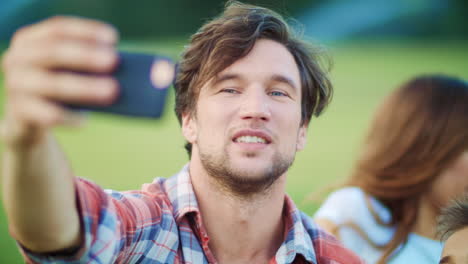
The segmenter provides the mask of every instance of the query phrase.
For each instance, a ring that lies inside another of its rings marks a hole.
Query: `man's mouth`
[[[267,143],[266,139],[260,137],[254,136],[243,136],[236,138],[234,141],[238,143],[261,143],[265,144]]]
[[[268,134],[261,131],[249,130],[244,130],[236,133],[233,138],[233,142],[238,143],[259,144],[270,144],[272,141],[271,137]]]

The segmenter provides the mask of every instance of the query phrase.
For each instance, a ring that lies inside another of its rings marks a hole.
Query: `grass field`
[[[468,43],[441,41],[408,42],[404,41],[387,41],[381,42],[349,43],[345,45],[331,45],[328,50],[334,61],[334,67],[331,74],[335,89],[335,95],[332,103],[322,117],[311,122],[308,137],[308,144],[305,150],[299,153],[288,177],[287,191],[300,207],[311,215],[318,205],[306,199],[309,194],[347,176],[357,152],[368,123],[374,109],[383,96],[402,82],[415,75],[425,73],[446,73],[468,79]],[[168,177],[178,171],[187,160],[183,147],[184,142],[179,131],[179,126],[173,112],[173,93],[162,120],[140,120],[94,114],[90,115],[86,126],[80,129],[58,128],[56,133],[73,165],[76,174],[91,179],[105,187],[119,190],[134,189],[158,176]],[[22,263],[14,242],[9,236],[4,212],[0,205],[0,263]],[[176,41],[169,43],[125,43],[122,48],[128,50],[142,50],[170,54],[176,58],[183,43]],[[4,103],[4,90],[0,83],[0,104]]]

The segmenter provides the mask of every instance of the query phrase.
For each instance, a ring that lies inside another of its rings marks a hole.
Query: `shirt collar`
[[[308,231],[304,225],[303,221],[313,221],[310,219],[303,216],[290,197],[286,194],[285,199],[285,206],[283,215],[285,219],[285,239],[277,252],[275,257],[278,263],[293,263],[298,254],[302,255],[307,262],[312,263],[316,263],[316,255],[311,237]]]
[[[191,179],[189,172],[189,164],[186,164],[178,173],[171,177],[165,180],[163,184],[170,201],[173,208],[173,214],[177,222],[178,222],[187,214],[192,212],[199,213],[199,209],[198,204],[192,184]]]
[[[312,263],[316,263],[316,256],[311,238],[303,222],[304,221],[311,221],[311,219],[304,217],[294,203],[290,197],[285,195],[285,206],[283,216],[285,219],[285,239],[275,256],[277,263],[283,263],[288,264],[293,262],[298,254],[302,255],[307,262]],[[163,185],[171,203],[173,208],[173,215],[178,223],[186,214],[193,212],[199,214],[199,209],[198,204],[189,173],[189,164],[186,164],[180,172],[165,180],[160,178],[155,180]]]

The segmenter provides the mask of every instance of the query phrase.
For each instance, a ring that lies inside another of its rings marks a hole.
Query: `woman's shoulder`
[[[342,222],[345,222],[354,214],[365,209],[365,194],[360,188],[356,187],[347,187],[336,190],[329,195],[323,203],[315,214],[313,218],[325,218],[330,220],[336,224],[342,224]]]
[[[326,220],[333,222],[338,228],[336,234],[344,245],[358,254],[371,264],[379,258],[382,252],[373,245],[382,245],[388,242],[391,238],[394,231],[392,227],[381,225],[375,216],[379,216],[382,221],[387,222],[391,219],[389,210],[381,203],[376,199],[368,194],[360,188],[356,187],[345,187],[332,192],[313,217],[317,222]]]
[[[381,220],[385,222],[389,221],[391,217],[390,213],[386,207],[375,198],[367,194],[360,188],[351,186],[352,187],[346,187],[336,190],[329,195],[325,201],[314,215],[314,219],[323,218],[327,219],[338,225],[349,222],[353,222],[357,224],[361,223],[366,224],[374,218],[371,210],[382,219]]]
[[[349,187],[344,187],[331,192],[327,199],[348,199],[351,201],[365,201],[365,197],[366,195],[364,191],[361,188],[353,186],[347,186]]]

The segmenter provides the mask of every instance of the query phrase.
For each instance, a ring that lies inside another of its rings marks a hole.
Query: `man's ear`
[[[197,134],[197,129],[195,120],[192,114],[187,113],[183,113],[185,114],[182,114],[182,132],[184,137],[188,142],[193,144],[196,140]]]
[[[307,139],[308,124],[305,122],[299,129],[298,137],[297,140],[296,151],[299,151],[305,148],[306,143]]]

